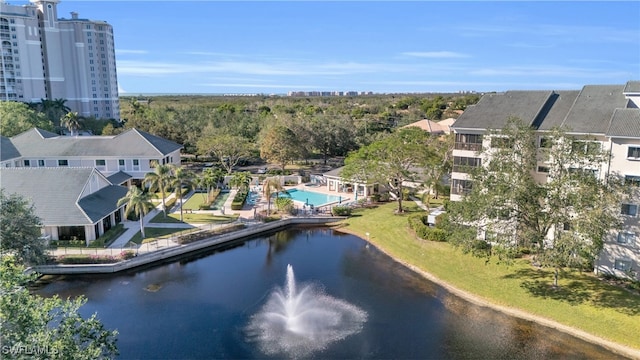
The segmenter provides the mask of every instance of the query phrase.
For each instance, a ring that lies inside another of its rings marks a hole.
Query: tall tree
[[[300,157],[304,154],[304,146],[292,130],[285,126],[277,125],[266,131],[262,139],[260,146],[260,157],[267,161],[279,164],[282,170],[284,171],[287,164]]]
[[[263,185],[263,195],[267,198],[268,204],[267,215],[270,215],[271,203],[271,198],[274,193],[277,194],[283,190],[282,182],[281,177],[277,176],[269,177],[264,180]]]
[[[0,101],[0,135],[10,137],[21,133],[35,127],[40,128],[44,130],[53,131],[53,123],[46,118],[42,113],[39,113],[30,108],[27,104],[11,101]]]
[[[244,190],[248,189],[251,183],[252,179],[251,173],[247,172],[234,172],[230,181],[231,186],[233,186],[239,188],[240,190]]]
[[[520,247],[533,250],[540,265],[555,269],[554,285],[557,285],[559,271],[564,268],[590,268],[603,246],[604,238],[610,229],[621,223],[619,204],[623,193],[619,187],[620,181],[613,176],[604,177],[599,173],[608,156],[599,143],[592,139],[571,137],[562,128],[551,131],[541,140],[539,149],[536,132],[518,119],[513,118],[499,131],[488,132],[491,146],[482,150],[481,156],[489,161],[471,173],[472,188],[462,201],[451,203],[450,216],[455,230],[459,230],[466,225],[478,228],[484,232],[489,255],[494,254],[507,261],[515,257]],[[475,237],[453,235],[452,239],[466,250],[472,250],[479,243]],[[544,181],[539,181],[534,176],[538,160],[546,162],[542,169],[549,174]]]
[[[133,212],[139,219],[142,238],[145,239],[144,224],[144,217],[154,206],[150,199],[150,193],[144,192],[135,186],[132,186],[124,197],[118,200],[117,205],[119,206],[126,204],[125,216],[127,216]]]
[[[36,274],[25,275],[23,266],[17,265],[11,256],[2,256],[0,266],[0,326],[2,332],[2,359],[103,359],[112,358],[118,355],[116,343],[118,332],[106,330],[95,313],[87,319],[83,318],[79,312],[79,308],[86,303],[86,298],[81,296],[72,300],[62,300],[57,296],[45,298],[31,293],[27,285],[35,280]]]
[[[417,181],[423,168],[430,165],[436,157],[435,150],[429,145],[432,141],[430,134],[419,128],[411,127],[400,129],[384,138],[361,148],[348,156],[341,174],[343,178],[369,183],[376,182],[386,185],[394,195],[398,203],[397,213],[403,212],[402,201],[404,182],[411,181]]]
[[[230,174],[241,159],[250,155],[251,144],[245,138],[227,133],[209,125],[203,132],[197,143],[198,150],[201,154],[206,155],[213,156],[219,160],[222,167]]]
[[[166,191],[170,184],[171,184],[173,175],[171,167],[168,165],[163,165],[155,161],[153,165],[155,170],[146,174],[145,173],[144,182],[148,184],[150,191],[160,191],[161,193],[164,217],[166,217],[167,212],[165,199],[166,197]]]
[[[82,119],[78,114],[77,112],[69,112],[61,118],[61,125],[65,127],[70,131],[71,135],[72,136],[73,136],[75,132],[82,128]]]
[[[2,211],[2,216],[0,216],[0,251],[2,256],[11,255],[19,262],[26,265],[39,264],[46,262],[47,258],[46,242],[41,237],[41,221],[35,213],[35,208],[28,200],[21,196],[16,194],[5,194],[4,190],[0,188],[0,208]]]
[[[172,166],[172,170],[173,174],[171,185],[174,187],[175,195],[178,196],[180,203],[180,221],[183,221],[183,187],[191,191],[195,186],[195,176],[192,172],[187,170],[182,167],[176,166]]]

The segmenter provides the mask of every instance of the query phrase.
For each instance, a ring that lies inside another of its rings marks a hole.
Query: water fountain
[[[284,355],[297,358],[306,356],[313,352],[325,349],[329,344],[361,331],[368,314],[356,306],[345,301],[337,299],[325,294],[317,287],[310,284],[303,285],[298,292],[292,265],[288,265],[287,270],[285,288],[277,288],[272,292],[264,306],[256,314],[251,317],[247,330],[250,340],[255,341],[264,353],[270,355]]]

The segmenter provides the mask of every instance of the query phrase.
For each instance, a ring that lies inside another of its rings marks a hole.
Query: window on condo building
[[[640,176],[628,175],[626,175],[625,178],[625,184],[628,185],[638,187],[640,187]]]
[[[626,259],[616,259],[615,262],[615,266],[614,264],[615,269],[623,271],[627,271],[631,270],[631,261]]]
[[[95,161],[95,165],[98,166],[106,166],[106,160],[102,159],[98,159],[96,160]]]
[[[40,167],[44,167],[45,165],[45,161],[43,160],[38,160],[38,166]]]
[[[58,160],[58,166],[68,166],[68,160]]]
[[[549,173],[549,167],[543,166],[538,166],[537,168],[537,172],[540,173]]]
[[[629,232],[623,231],[618,233],[617,239],[617,243],[622,244],[633,245],[635,241],[635,233],[633,232]]]
[[[26,167],[30,167],[30,160],[24,160],[24,166]]]
[[[636,147],[630,146],[629,145],[628,150],[627,158],[632,159],[640,159],[640,147]]]
[[[634,204],[622,204],[621,209],[621,214],[631,216],[637,216],[638,210],[638,205]]]

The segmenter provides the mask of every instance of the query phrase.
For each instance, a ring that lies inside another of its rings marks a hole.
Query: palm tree
[[[172,166],[173,174],[171,185],[174,187],[176,196],[179,196],[180,202],[180,221],[183,221],[183,199],[182,188],[185,187],[190,190],[195,187],[195,175],[191,172],[181,167]]]
[[[232,175],[232,178],[230,182],[232,186],[238,187],[241,190],[247,190],[249,186],[251,183],[252,178],[250,173],[248,172],[237,172]]]
[[[79,130],[82,126],[82,118],[78,116],[78,112],[69,112],[61,118],[61,125],[65,127],[71,132],[71,136],[73,136],[75,131]]]
[[[263,184],[263,195],[267,198],[268,204],[267,215],[270,215],[271,197],[273,193],[277,194],[284,189],[281,182],[281,178],[279,176],[275,176],[266,178]]]
[[[141,191],[138,187],[134,186],[129,189],[126,195],[122,198],[117,201],[117,206],[121,206],[121,205],[126,203],[125,217],[129,215],[132,212],[139,217],[140,222],[141,234],[143,239],[145,238],[144,227],[143,221],[145,216],[154,206],[150,199],[150,194]]]
[[[173,176],[171,167],[167,165],[160,165],[157,161],[153,163],[154,167],[154,172],[145,173],[144,182],[148,182],[150,191],[161,191],[164,218],[167,214],[166,210],[165,195],[166,190],[172,182],[172,176]]]

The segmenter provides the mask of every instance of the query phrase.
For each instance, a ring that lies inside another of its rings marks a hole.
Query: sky
[[[640,80],[640,1],[634,1],[534,1],[450,1],[446,2],[424,1],[257,1],[88,1],[62,0],[58,6],[58,16],[68,18],[71,11],[77,11],[80,18],[106,21],[113,25],[119,88],[122,94],[174,93],[242,93],[283,94],[289,91],[371,91],[377,93],[417,93],[434,92],[579,89],[588,84],[623,84],[630,80]]]

